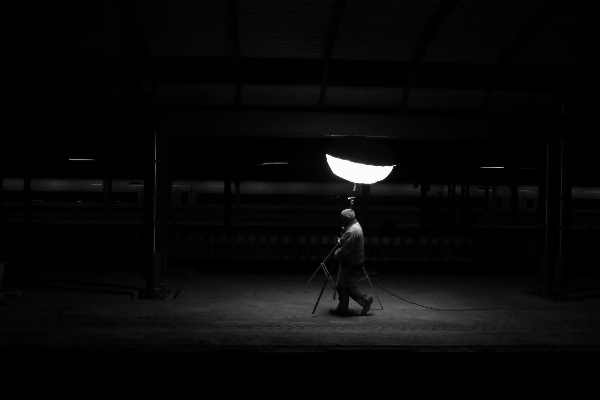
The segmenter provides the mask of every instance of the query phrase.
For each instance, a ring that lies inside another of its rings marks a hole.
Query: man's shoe
[[[353,315],[351,311],[348,309],[330,309],[329,312],[330,314],[340,316],[349,316]]]
[[[373,301],[373,299],[374,298],[370,297],[364,302],[366,303],[363,307],[362,312],[361,310],[361,315],[366,315],[370,309],[370,307]]]

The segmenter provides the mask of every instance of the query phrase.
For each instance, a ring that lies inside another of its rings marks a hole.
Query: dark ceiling
[[[570,131],[581,131],[585,121],[593,119],[598,102],[595,76],[600,65],[598,46],[600,35],[600,2],[592,0],[384,0],[380,1],[336,0],[284,1],[85,0],[1,1],[1,53],[3,61],[2,95],[9,123],[8,135],[21,138],[12,154],[29,146],[29,153],[38,155],[49,148],[91,148],[100,131],[132,152],[138,142],[146,116],[142,103],[156,94],[157,113],[175,134],[224,135],[313,137],[330,129],[339,135],[358,127],[389,134],[405,128],[409,139],[453,140],[463,132],[462,140],[493,140],[500,134],[518,140],[537,138],[543,124],[553,125],[564,115],[571,120]],[[455,122],[447,123],[445,116],[478,120],[522,121],[507,125]],[[75,139],[65,145],[62,132],[75,132]],[[287,127],[263,121],[296,120]],[[29,141],[30,133],[43,131],[42,140]],[[373,119],[353,120],[358,115],[373,115]],[[438,117],[435,127],[428,116]]]
[[[41,93],[59,95],[66,91],[80,101],[116,101],[131,94],[141,79],[157,91],[159,103],[164,106],[238,107],[242,109],[290,109],[336,111],[426,112],[453,111],[476,112],[489,108],[489,112],[557,113],[567,96],[587,91],[598,66],[598,51],[600,3],[596,1],[507,0],[497,1],[466,0],[310,1],[184,1],[180,0],[66,1],[3,1],[2,6],[2,39],[0,51],[6,65],[4,86],[15,97]]]

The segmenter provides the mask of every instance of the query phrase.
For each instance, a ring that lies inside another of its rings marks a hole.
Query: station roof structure
[[[2,1],[0,54],[3,60],[2,96],[12,128],[9,135],[26,137],[32,131],[57,132],[66,127],[83,133],[110,125],[119,141],[126,141],[137,121],[146,117],[135,105],[148,94],[156,101],[156,126],[180,135],[271,137],[327,137],[357,135],[428,141],[534,141],[570,117],[569,134],[579,139],[598,106],[596,75],[600,68],[598,40],[600,36],[600,3],[592,0],[514,0],[492,1],[468,0],[318,0],[296,1],[237,0],[200,1],[176,0],[69,1],[65,0]],[[54,143],[48,138],[39,142],[39,151]]]

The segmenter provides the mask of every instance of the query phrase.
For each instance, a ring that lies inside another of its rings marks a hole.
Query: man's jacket
[[[340,241],[340,245],[335,253],[335,257],[345,265],[348,266],[362,266],[364,263],[364,240],[362,228],[358,222],[355,220],[346,227]]]

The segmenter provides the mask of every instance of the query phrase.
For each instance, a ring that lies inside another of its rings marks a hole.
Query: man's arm
[[[347,256],[350,252],[352,245],[354,237],[353,233],[349,231],[346,231],[339,241],[340,244],[334,255],[335,259],[339,259],[341,257]]]

